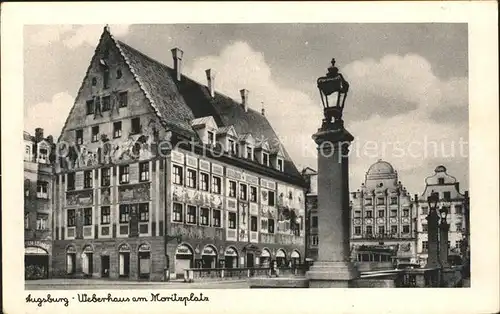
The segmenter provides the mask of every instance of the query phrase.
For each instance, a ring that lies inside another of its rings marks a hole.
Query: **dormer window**
[[[262,154],[262,164],[266,165],[267,167],[269,164],[269,154],[264,152]]]
[[[277,167],[279,171],[283,172],[284,170],[284,164],[283,159],[279,158],[278,157],[277,163],[278,167]]]
[[[439,185],[443,185],[444,183],[444,178],[438,178],[438,183]]]
[[[251,146],[247,146],[246,149],[247,156],[245,156],[249,159],[253,160],[254,155],[253,148]]]
[[[207,142],[209,145],[213,145],[215,141],[215,136],[214,132],[208,131],[207,134]]]
[[[235,141],[231,139],[228,139],[228,151],[232,154],[236,154],[236,152]]]
[[[48,152],[47,148],[39,148],[38,155],[38,163],[48,163]]]

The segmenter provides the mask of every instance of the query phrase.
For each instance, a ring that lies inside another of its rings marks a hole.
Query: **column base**
[[[309,288],[345,288],[354,287],[354,279],[359,278],[359,272],[352,262],[325,262],[320,261],[314,263],[306,274],[307,279],[309,279]]]

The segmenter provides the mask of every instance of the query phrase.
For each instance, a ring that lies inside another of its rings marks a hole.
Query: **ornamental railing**
[[[184,282],[229,280],[241,280],[256,277],[284,277],[305,276],[305,274],[308,269],[308,265],[302,264],[292,267],[281,267],[274,269],[270,267],[242,268],[193,268],[184,270]]]

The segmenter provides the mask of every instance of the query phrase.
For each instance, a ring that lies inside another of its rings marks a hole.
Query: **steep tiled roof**
[[[197,118],[212,116],[219,128],[233,126],[238,135],[250,133],[255,138],[256,142],[267,140],[272,149],[280,144],[275,132],[265,116],[249,107],[246,112],[242,105],[231,98],[216,92],[213,99],[207,87],[183,75],[180,82],[176,79],[175,71],[122,42],[115,39],[117,45],[138,82],[158,115],[166,125],[191,136],[196,136],[191,125],[191,121]],[[299,173],[285,149],[283,148],[285,163],[285,171],[289,176],[300,177]]]

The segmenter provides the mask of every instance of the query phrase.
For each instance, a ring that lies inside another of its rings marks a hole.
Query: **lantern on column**
[[[324,111],[324,117],[323,124],[330,124],[333,118],[333,122],[341,125],[343,124],[342,115],[349,87],[349,83],[344,78],[335,65],[335,59],[331,59],[331,65],[328,69],[328,74],[317,79],[317,85],[319,90]]]

